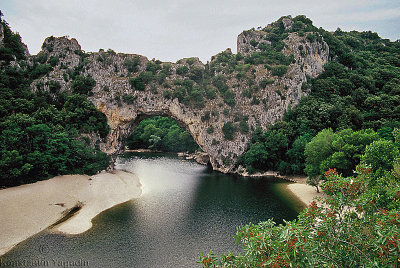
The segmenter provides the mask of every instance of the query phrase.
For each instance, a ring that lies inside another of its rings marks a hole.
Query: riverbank
[[[310,185],[306,184],[306,178],[308,177],[302,176],[288,176],[284,178],[282,178],[293,182],[295,183],[286,184],[288,185],[286,187],[288,191],[289,191],[294,195],[295,195],[298,200],[304,204],[304,206],[308,206],[313,200],[316,197],[322,197],[325,195],[324,194],[321,190],[318,194],[315,187]]]
[[[141,185],[137,176],[131,173],[120,171],[109,173],[104,172],[90,177],[86,175],[70,175],[58,176],[51,179],[30,184],[0,190],[0,224],[1,228],[0,237],[0,256],[4,254],[22,241],[43,230],[50,227],[52,231],[68,234],[78,234],[86,231],[92,227],[91,220],[101,212],[119,204],[141,196]],[[61,219],[65,221],[59,223]]]

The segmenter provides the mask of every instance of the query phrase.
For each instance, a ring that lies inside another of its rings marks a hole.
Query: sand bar
[[[79,201],[84,206],[73,216],[66,221],[54,227],[54,230],[68,234],[78,234],[86,231],[92,227],[91,220],[97,215],[103,211],[116,205],[140,196],[141,192],[141,186],[138,177],[134,174],[122,171],[116,171],[112,173],[104,172],[91,177],[84,175],[70,175],[58,176],[51,179],[30,184],[0,190],[0,224],[1,228],[0,237],[0,256],[4,254],[19,243],[37,233],[51,226],[63,217],[67,211],[71,210]]]
[[[294,177],[294,176],[289,178],[296,183],[287,184],[287,189],[293,193],[305,206],[307,206],[313,201],[314,197],[323,197],[325,193],[323,193],[320,188],[320,193],[317,193],[316,188],[307,184],[306,183],[306,177]]]

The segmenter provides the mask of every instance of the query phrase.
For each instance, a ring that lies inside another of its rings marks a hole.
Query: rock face
[[[286,74],[281,76],[273,75],[269,66],[262,64],[253,64],[247,67],[243,59],[236,63],[242,67],[229,70],[220,62],[223,57],[231,59],[235,57],[229,49],[213,57],[206,66],[196,58],[183,59],[175,63],[166,63],[153,60],[149,61],[146,57],[133,54],[117,54],[113,51],[90,53],[83,53],[79,44],[75,39],[49,37],[45,41],[41,53],[47,53],[49,57],[57,55],[60,59],[54,70],[46,77],[32,83],[31,87],[33,91],[38,83],[45,84],[52,79],[59,82],[63,90],[71,90],[71,81],[68,77],[68,71],[76,68],[81,70],[81,74],[92,77],[96,82],[89,99],[99,111],[106,115],[108,124],[111,129],[105,141],[93,136],[93,143],[98,144],[103,152],[116,155],[124,149],[124,141],[142,119],[150,116],[159,115],[169,116],[187,129],[204,152],[209,155],[211,164],[215,170],[226,172],[236,172],[235,165],[238,156],[246,150],[253,130],[258,126],[264,128],[281,118],[289,106],[295,106],[302,96],[309,94],[307,90],[302,89],[302,85],[309,77],[314,78],[323,71],[323,66],[328,62],[329,48],[323,40],[311,41],[290,32],[284,41],[285,45],[282,51],[286,56],[293,55],[293,62],[288,65]],[[249,30],[238,35],[237,50],[243,57],[261,50],[255,43],[270,47],[271,43],[263,38],[267,34],[262,30]],[[202,105],[193,104],[194,100],[180,101],[177,93],[185,84],[185,79],[195,81],[190,90],[204,92],[215,90],[217,94],[205,99]],[[226,85],[233,94],[235,105],[228,105],[221,94],[216,89],[215,77],[222,77]],[[133,86],[134,79],[146,71],[154,76],[147,82],[144,89]],[[229,139],[224,135],[223,126],[230,122],[236,130]],[[250,97],[242,93],[250,88],[256,88]],[[289,18],[284,21],[284,27],[291,27],[293,22]],[[128,71],[129,62],[136,62],[135,68]],[[208,75],[213,67],[214,72],[212,76]],[[262,81],[270,81],[262,86]],[[155,70],[150,67],[159,66]]]
[[[0,47],[2,47],[4,43],[4,28],[1,22],[0,25]]]

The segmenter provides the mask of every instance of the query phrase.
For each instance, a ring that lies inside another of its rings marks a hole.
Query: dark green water
[[[281,201],[273,190],[277,183],[226,175],[211,171],[207,167],[170,156],[142,155],[118,159],[117,168],[134,172],[138,175],[142,184],[143,193],[141,197],[115,207],[104,212],[95,218],[93,228],[81,235],[73,236],[65,236],[45,231],[25,241],[0,259],[0,267],[30,267],[37,262],[43,267],[66,267],[74,265],[84,267],[136,267],[140,268],[151,267],[199,267],[196,263],[201,252],[208,252],[212,248],[217,255],[229,251],[240,252],[241,248],[235,245],[233,237],[236,232],[236,227],[251,222],[256,223],[273,217],[277,222],[294,219],[298,214],[290,203]]]

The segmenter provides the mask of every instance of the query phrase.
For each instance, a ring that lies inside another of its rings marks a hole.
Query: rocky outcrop
[[[105,114],[111,130],[105,140],[98,139],[92,143],[98,144],[103,151],[109,154],[117,154],[122,152],[126,138],[143,118],[155,115],[165,115],[174,119],[188,130],[201,148],[209,156],[209,160],[214,169],[224,172],[235,172],[235,161],[247,148],[252,132],[258,126],[264,128],[281,118],[289,106],[295,106],[301,98],[309,93],[301,87],[308,77],[315,77],[323,71],[323,66],[328,62],[329,48],[322,39],[311,41],[294,33],[288,33],[282,53],[294,60],[287,66],[287,73],[280,76],[272,74],[271,67],[266,64],[245,64],[243,56],[262,50],[262,46],[270,46],[271,42],[265,40],[266,31],[260,30],[250,30],[240,34],[238,38],[238,51],[242,56],[237,58],[229,49],[212,58],[211,62],[205,65],[196,58],[183,59],[175,63],[161,62],[154,60],[150,61],[144,56],[101,51],[94,53],[84,53],[75,39],[49,37],[44,41],[42,53],[47,53],[48,57],[57,56],[60,60],[50,75],[33,82],[31,86],[34,91],[37,84],[45,85],[50,79],[60,83],[62,90],[71,90],[71,82],[67,75],[74,68],[84,75],[91,77],[97,82],[89,98],[98,110]],[[225,98],[227,93],[218,93],[216,78],[222,79],[236,104],[228,103]],[[143,88],[133,86],[135,79],[147,70],[147,75],[152,77]],[[234,127],[232,137],[227,138],[222,128],[229,123]],[[178,94],[183,86],[193,99],[186,97],[180,100]],[[291,27],[290,17],[284,23],[285,27]],[[129,68],[129,62],[135,62],[135,68]],[[210,92],[214,92],[210,98],[202,98]],[[222,59],[236,59],[228,63]],[[244,93],[251,91],[251,97]],[[191,86],[184,82],[190,80]],[[236,62],[234,66],[230,63]]]
[[[0,46],[1,48],[4,44],[4,28],[2,23],[0,23]]]

